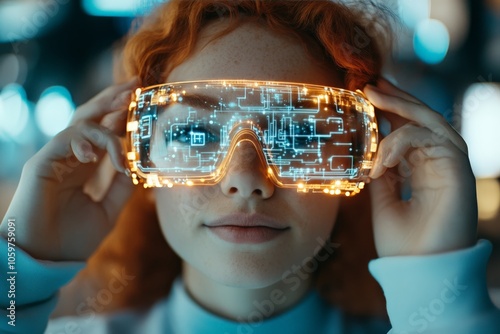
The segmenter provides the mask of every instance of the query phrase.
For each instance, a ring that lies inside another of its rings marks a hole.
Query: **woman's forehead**
[[[247,79],[300,82],[334,86],[343,86],[342,80],[333,65],[327,65],[321,57],[314,57],[310,55],[299,38],[292,34],[287,35],[273,31],[262,24],[254,22],[245,22],[227,34],[214,40],[212,38],[228,26],[226,21],[222,20],[206,26],[202,31],[192,55],[182,63],[171,71],[168,77],[167,82],[208,79]]]

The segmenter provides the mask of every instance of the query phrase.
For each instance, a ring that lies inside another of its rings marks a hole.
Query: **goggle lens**
[[[350,195],[358,193],[362,188],[373,163],[378,144],[377,125],[374,115],[374,108],[361,92],[354,92],[337,88],[306,84],[282,82],[267,82],[242,80],[207,81],[169,83],[138,89],[130,105],[127,126],[127,141],[128,159],[134,184],[142,183],[146,187],[171,187],[175,185],[214,185],[224,176],[230,160],[239,143],[249,141],[254,146],[244,154],[254,155],[258,154],[267,168],[269,178],[279,187],[294,188],[298,190]]]

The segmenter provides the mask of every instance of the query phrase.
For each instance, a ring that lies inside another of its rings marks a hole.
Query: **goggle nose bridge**
[[[235,122],[228,131],[228,135],[227,136],[228,142],[226,143],[229,147],[238,142],[245,139],[246,136],[253,139],[263,147],[266,145],[264,141],[264,132],[260,126],[252,121],[248,120],[242,120],[238,122]],[[240,139],[240,137],[244,137],[244,138]]]
[[[264,149],[268,147],[264,139],[264,132],[260,126],[249,120],[243,120],[232,125],[232,127],[228,130],[227,141],[224,146],[227,145],[227,149],[223,161],[223,165],[228,165],[236,149],[239,148],[239,144],[243,142],[250,142],[253,146],[252,151],[251,149],[252,154],[257,154],[261,162],[266,168],[270,168]],[[245,159],[249,161],[252,160],[256,157],[252,156],[252,159]]]

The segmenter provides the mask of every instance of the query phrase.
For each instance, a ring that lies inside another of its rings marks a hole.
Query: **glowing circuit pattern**
[[[129,139],[129,160],[138,180],[142,180],[150,186],[170,186],[174,184],[214,184],[222,178],[232,155],[242,141],[254,144],[246,154],[260,157],[267,166],[270,178],[279,186],[296,188],[303,191],[311,190],[337,193],[358,192],[361,184],[371,168],[377,145],[377,128],[372,105],[359,93],[329,87],[279,82],[238,81],[209,81],[159,85],[138,91],[136,100],[131,103],[128,123]]]

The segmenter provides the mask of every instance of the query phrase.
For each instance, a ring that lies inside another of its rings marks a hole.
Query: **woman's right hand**
[[[85,260],[89,257],[112,228],[123,206],[132,192],[133,186],[128,177],[124,175],[126,170],[124,157],[118,135],[125,130],[126,114],[131,92],[136,83],[136,79],[124,84],[109,87],[76,110],[73,120],[67,128],[58,134],[25,164],[17,190],[0,227],[0,236],[7,237],[7,219],[15,219],[15,244],[37,259],[50,260]],[[116,173],[107,192],[101,201],[94,201],[84,190],[84,185],[96,171],[99,162],[107,151],[115,169],[121,173]],[[106,127],[100,123],[105,116],[110,126]]]

